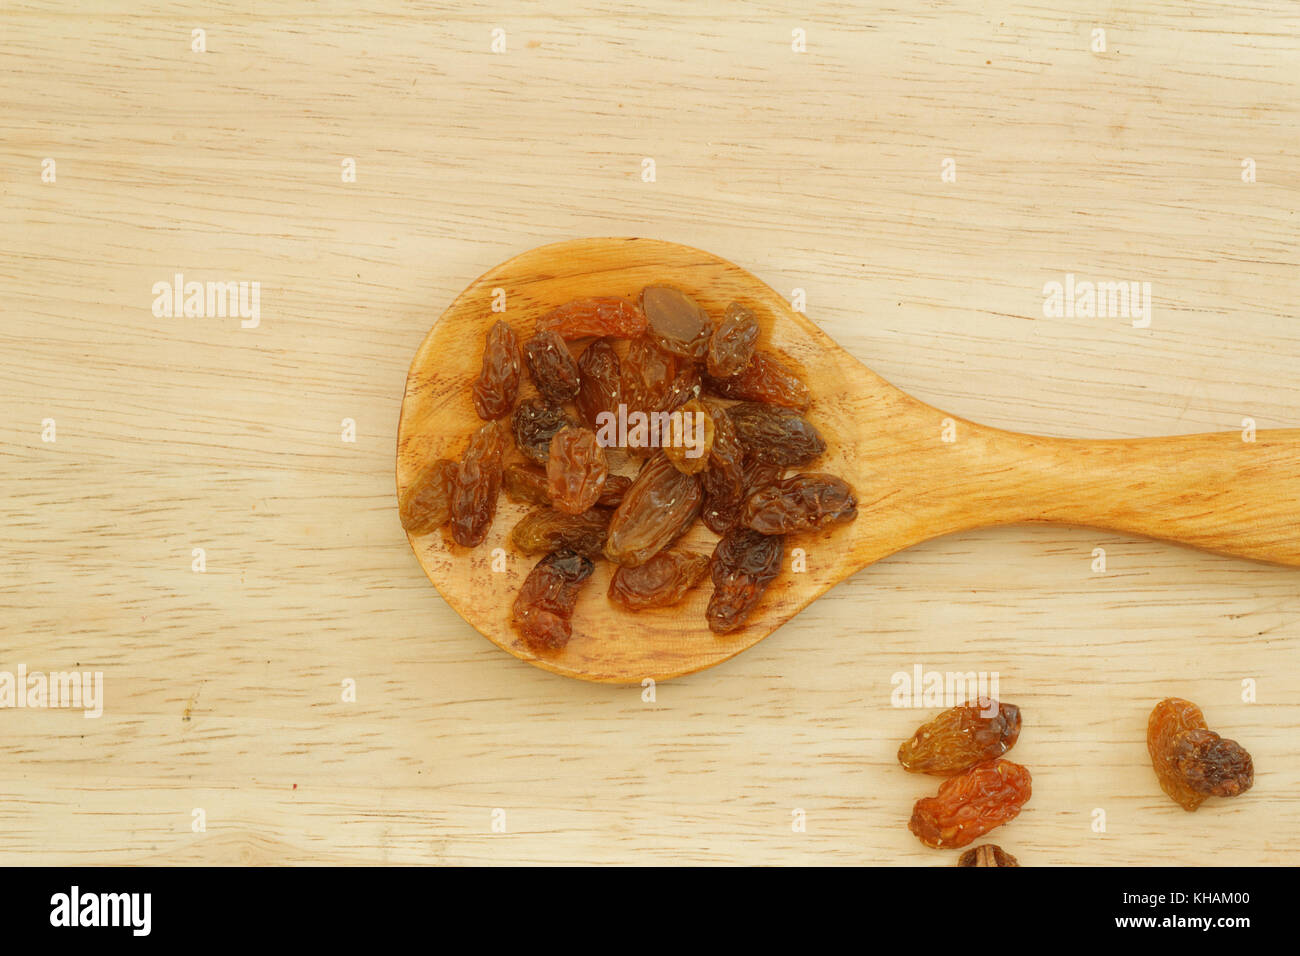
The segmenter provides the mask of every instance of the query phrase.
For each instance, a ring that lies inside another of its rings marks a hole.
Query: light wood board
[[[107,701],[98,720],[67,710],[0,710],[0,863],[951,863],[906,832],[912,802],[936,787],[895,765],[897,744],[934,711],[891,707],[891,674],[913,669],[999,672],[1002,696],[1024,708],[1024,732],[1011,756],[1034,772],[1034,797],[1019,819],[990,837],[1028,864],[1292,863],[1300,842],[1299,572],[1084,529],[1004,528],[940,539],[888,558],[839,586],[755,648],[714,669],[644,691],[565,680],[506,656],[451,612],[422,575],[396,519],[392,473],[398,410],[408,365],[434,317],[480,272],[529,247],[584,235],[641,235],[707,248],[787,294],[804,289],[810,319],[886,379],[936,407],[1001,428],[1078,437],[1140,436],[1300,425],[1300,326],[1296,325],[1300,15],[1290,3],[951,4],[877,9],[843,3],[663,5],[659,11],[608,4],[133,4],[111,0],[87,10],[27,2],[0,10],[0,438],[0,670],[102,670]],[[1198,701],[1214,728],[1251,749],[1258,773],[1250,794],[1187,814],[1159,793],[1142,742],[1149,708],[1170,694]],[[1077,278],[1152,283],[1151,327],[1120,318],[1045,318],[1043,285]],[[261,282],[261,320],[154,316],[152,287],[179,272],[193,280]],[[206,30],[206,53],[191,52],[192,29]]]

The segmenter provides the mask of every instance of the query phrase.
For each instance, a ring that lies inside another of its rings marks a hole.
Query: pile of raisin
[[[714,317],[680,289],[657,283],[642,290],[636,301],[614,296],[575,300],[540,316],[524,340],[500,320],[488,332],[471,402],[483,424],[471,437],[460,460],[428,461],[399,504],[404,529],[419,536],[446,526],[456,544],[473,549],[484,540],[496,514],[499,492],[534,507],[509,535],[513,549],[539,558],[514,602],[511,621],[525,643],[539,651],[556,651],[567,643],[579,593],[601,559],[614,565],[607,597],[628,612],[672,606],[707,579],[714,588],[705,616],[710,629],[721,635],[742,628],[781,569],[787,536],[819,531],[857,518],[855,491],[838,476],[805,469],[827,446],[806,413],[814,399],[809,389],[786,363],[760,347],[760,321],[748,306],[736,302]],[[699,520],[719,538],[711,556],[676,546]],[[659,424],[654,434],[632,426],[634,413]],[[626,430],[601,428],[622,416]],[[536,394],[520,395],[528,381]]]
[[[1030,772],[1024,767],[1001,757],[1015,745],[1020,733],[1021,721],[1019,707],[983,697],[945,711],[918,729],[899,749],[898,762],[908,771],[947,777],[935,796],[917,800],[908,828],[927,846],[934,848],[960,848],[1017,816],[1033,792]],[[1018,865],[1012,856],[1004,854],[1012,862],[963,862],[959,865]],[[1001,848],[991,847],[1002,855]]]

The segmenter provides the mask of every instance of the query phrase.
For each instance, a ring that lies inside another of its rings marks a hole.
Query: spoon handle
[[[1300,566],[1300,429],[1259,430],[1250,441],[1242,431],[1130,440],[1086,440],[1043,438],[1003,432],[983,435],[986,455],[1001,462],[1005,468],[984,474],[990,483],[989,510],[979,524],[1029,521],[1082,525],[1177,542],[1204,550],[1290,566]]]

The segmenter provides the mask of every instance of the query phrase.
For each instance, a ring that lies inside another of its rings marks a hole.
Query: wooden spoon
[[[632,614],[606,599],[610,567],[601,561],[578,601],[570,644],[556,654],[537,654],[521,642],[509,623],[512,602],[535,559],[513,552],[508,532],[528,509],[503,497],[486,542],[472,550],[457,547],[442,531],[410,540],[430,581],[457,612],[491,641],[523,660],[563,675],[599,682],[630,683],[681,676],[721,662],[754,645],[838,582],[882,557],[938,535],[988,526],[1029,522],[1066,523],[1163,539],[1229,555],[1300,567],[1300,429],[1260,431],[1250,443],[1236,431],[1150,439],[1077,440],[1032,436],[982,426],[926,405],[887,383],[836,344],[776,292],[740,267],[700,250],[655,240],[595,238],[535,248],[488,271],[467,288],[433,325],[411,364],[399,425],[396,474],[399,496],[430,457],[458,458],[478,423],[469,392],[478,373],[485,331],[498,318],[508,321],[522,340],[531,335],[536,317],[576,297],[617,295],[633,298],[649,283],[670,283],[690,293],[715,317],[737,299],[751,306],[762,322],[761,346],[774,350],[801,371],[815,398],[809,414],[829,448],[809,470],[834,472],[851,482],[860,501],[857,521],[819,534],[792,537],[787,542],[786,565],[742,631],[716,636],[705,626],[708,580],[676,607]],[[698,523],[681,545],[710,553],[717,538]],[[790,571],[791,548],[804,549],[806,572]],[[493,311],[503,292],[506,310]]]

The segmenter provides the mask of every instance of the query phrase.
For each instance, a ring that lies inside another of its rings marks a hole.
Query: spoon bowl
[[[479,423],[470,397],[488,327],[501,318],[525,341],[539,316],[572,299],[595,296],[636,297],[647,284],[666,283],[680,288],[716,317],[734,300],[750,306],[761,324],[760,345],[796,369],[813,393],[807,416],[826,440],[827,451],[807,469],[838,474],[854,487],[860,505],[857,520],[819,533],[788,537],[784,567],[742,629],[726,636],[710,632],[703,616],[712,588],[707,580],[676,606],[633,613],[607,600],[611,566],[602,560],[578,597],[570,642],[557,653],[537,653],[520,639],[510,624],[512,602],[536,558],[516,553],[509,543],[509,532],[530,508],[502,496],[489,535],[475,550],[456,546],[444,532],[408,538],[429,579],[453,609],[493,643],[523,660],[565,676],[613,684],[678,677],[720,663],[751,647],[843,579],[872,562],[923,540],[965,529],[1020,522],[1061,522],[1161,538],[1240,557],[1300,566],[1300,429],[1261,431],[1249,442],[1236,432],[1151,439],[1079,440],[1031,436],[977,425],[918,401],[871,372],[772,289],[740,267],[699,249],[648,239],[594,238],[535,248],[489,270],[468,287],[434,323],[411,364],[398,428],[397,485],[399,497],[429,459],[458,458]],[[717,537],[698,522],[678,545],[710,554]],[[526,376],[520,397],[535,394]]]

